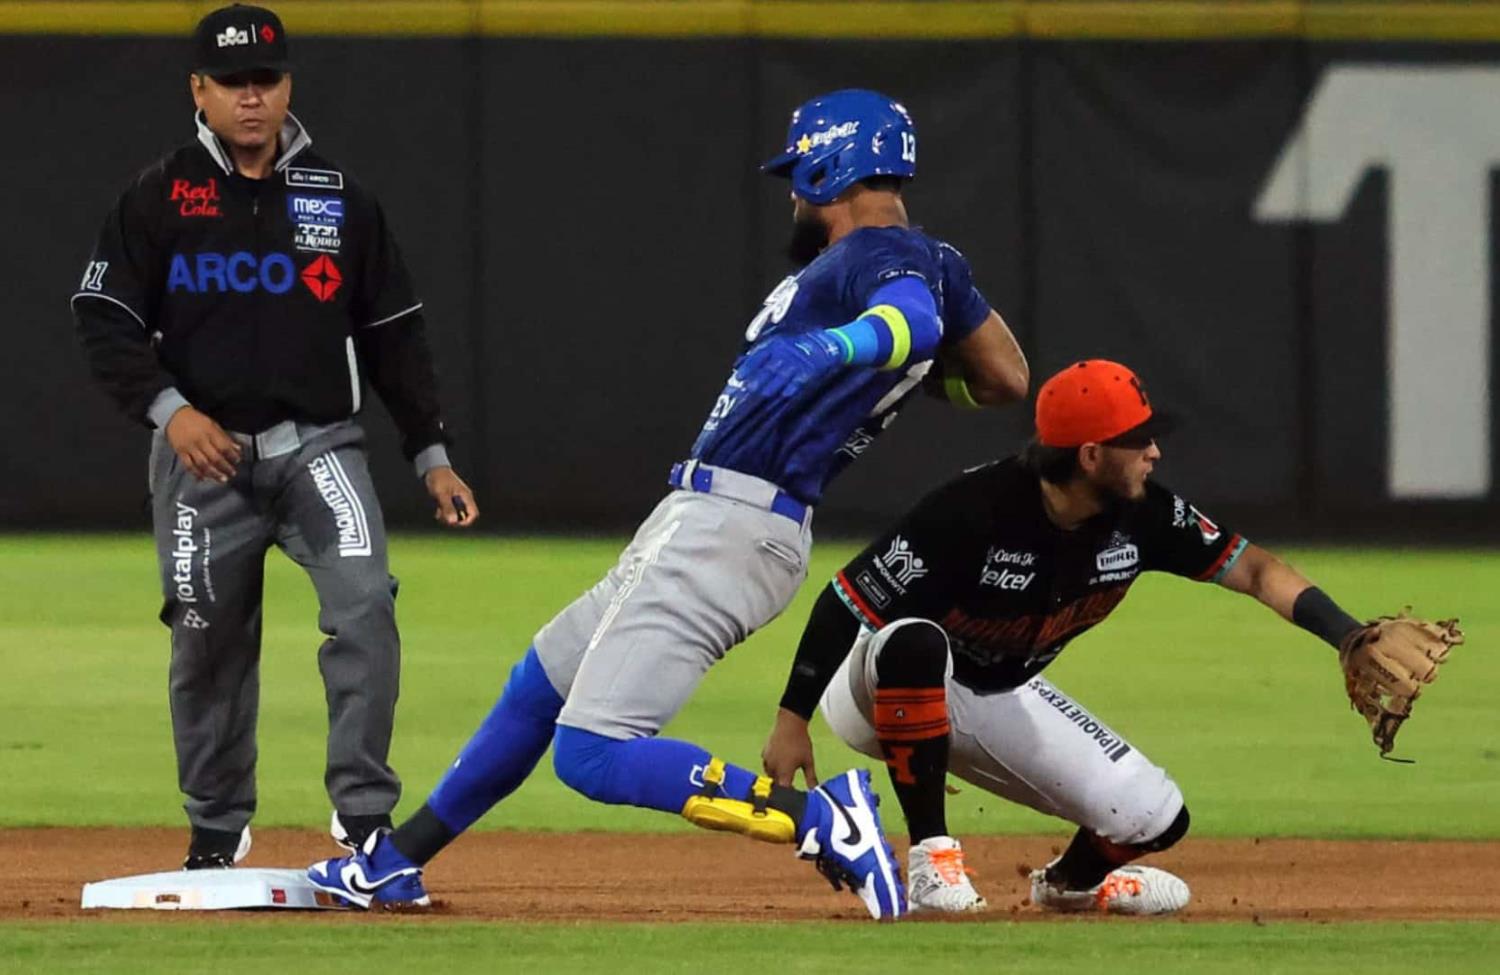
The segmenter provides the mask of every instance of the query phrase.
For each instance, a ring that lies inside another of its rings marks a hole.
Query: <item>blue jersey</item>
[[[770,481],[805,503],[817,504],[831,478],[861,454],[889,424],[932,366],[930,360],[909,362],[905,368],[887,371],[852,366],[808,386],[797,397],[762,396],[746,388],[748,354],[772,337],[837,327],[855,319],[868,309],[872,293],[889,282],[907,275],[924,281],[936,304],[946,346],[972,333],[988,318],[990,307],[974,285],[967,260],[955,248],[914,229],[886,227],[857,229],[829,247],[799,273],[780,282],[746,330],[746,343],[692,450],[692,457],[708,465],[732,469]]]

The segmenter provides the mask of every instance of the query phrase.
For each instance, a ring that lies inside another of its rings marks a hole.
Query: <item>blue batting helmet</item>
[[[916,137],[914,124],[907,110],[899,103],[875,91],[864,89],[844,89],[814,98],[797,109],[792,115],[785,151],[762,165],[762,172],[791,179],[793,192],[812,204],[826,205],[859,179],[880,175],[910,178],[916,174]]]

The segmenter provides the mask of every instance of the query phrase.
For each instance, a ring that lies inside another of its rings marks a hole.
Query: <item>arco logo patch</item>
[[[241,251],[227,255],[214,252],[202,252],[190,255],[174,254],[170,262],[167,281],[167,293],[205,294],[233,292],[244,294],[262,290],[279,295],[290,291],[296,279],[296,269],[289,255],[277,253],[260,256]]]

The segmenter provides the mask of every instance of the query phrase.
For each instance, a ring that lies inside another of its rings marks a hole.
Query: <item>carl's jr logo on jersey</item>
[[[1027,589],[1036,576],[1036,571],[1022,572],[1012,568],[1030,568],[1036,564],[1036,556],[1034,552],[1024,551],[1014,551],[992,546],[988,550],[985,563],[981,571],[980,585],[1002,590],[1019,592]]]

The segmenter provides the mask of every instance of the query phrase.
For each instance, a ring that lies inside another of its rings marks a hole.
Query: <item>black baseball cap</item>
[[[287,72],[291,71],[286,34],[281,21],[275,13],[265,8],[243,4],[235,4],[212,11],[197,24],[193,39],[194,48],[193,73],[220,77],[258,69]]]

